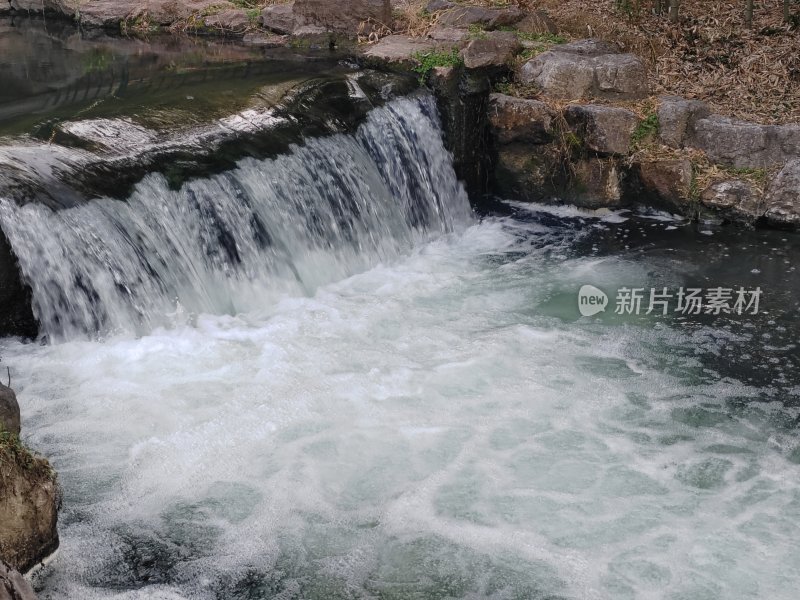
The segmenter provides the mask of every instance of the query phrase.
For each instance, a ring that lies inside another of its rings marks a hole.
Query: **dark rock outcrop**
[[[516,142],[525,142],[533,144],[541,144],[548,143],[553,140],[556,114],[546,103],[537,100],[526,99],[495,93],[490,96],[489,119],[494,137],[498,143],[504,145]]]
[[[36,596],[29,582],[18,572],[0,560],[0,600],[36,600]]]
[[[489,83],[487,78],[459,67],[438,67],[433,69],[430,78],[430,83],[436,95],[444,131],[445,146],[453,155],[454,168],[458,177],[464,184],[474,202],[479,203],[488,190],[489,164],[486,151],[489,141],[488,109],[489,95]]]
[[[692,179],[692,165],[688,159],[670,158],[638,161],[633,164],[628,176],[627,184],[631,198],[641,203],[664,207],[670,210],[684,211],[690,198]]]
[[[622,99],[639,99],[648,95],[647,70],[643,61],[632,54],[619,54],[613,46],[597,40],[582,40],[577,42],[557,46],[532,58],[521,67],[517,78],[524,84],[533,84],[539,87],[545,95],[557,98],[578,99],[586,98]]]
[[[55,473],[45,459],[33,455],[22,444],[17,435],[4,431],[0,436],[0,530],[0,558],[14,569],[23,573],[28,571],[46,558],[57,549],[59,542],[57,527],[57,520],[61,499]]]

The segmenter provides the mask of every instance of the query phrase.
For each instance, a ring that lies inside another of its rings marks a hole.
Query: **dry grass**
[[[672,26],[665,17],[652,14],[650,0],[638,0],[639,11],[635,10],[637,0],[630,0],[631,12],[621,9],[619,0],[538,0],[534,5],[547,11],[565,33],[574,38],[594,36],[616,43],[621,49],[639,54],[651,63],[653,87],[657,93],[668,93],[705,100],[718,112],[762,123],[800,122],[800,26],[783,23],[782,0],[763,0],[756,5],[752,30],[744,26],[744,0],[698,0],[682,2],[680,23]],[[800,2],[791,7],[800,16]]]

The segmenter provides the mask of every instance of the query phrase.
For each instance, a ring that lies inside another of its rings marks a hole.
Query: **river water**
[[[453,173],[432,102],[423,95],[377,108],[355,134],[314,140],[275,160],[243,159],[233,171],[170,188],[157,174],[145,179],[126,202],[101,198],[63,212],[0,201],[0,220],[34,293],[35,308],[48,343],[0,342],[23,410],[25,441],[52,459],[64,489],[60,553],[35,579],[42,599],[479,599],[794,599],[800,586],[800,442],[798,434],[797,238],[789,234],[733,231],[708,223],[694,225],[665,213],[551,208],[507,202],[498,214],[474,215]],[[762,290],[757,314],[616,314],[614,293],[622,288],[720,287]],[[590,283],[612,297],[605,312],[581,317],[577,290]]]

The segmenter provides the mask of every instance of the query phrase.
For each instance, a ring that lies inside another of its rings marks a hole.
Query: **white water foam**
[[[794,436],[776,425],[782,409],[752,402],[758,390],[709,376],[691,350],[694,340],[667,327],[606,326],[545,316],[539,308],[561,289],[576,289],[592,259],[564,255],[570,239],[515,221],[489,220],[422,246],[406,258],[322,287],[311,297],[285,297],[270,308],[236,317],[200,315],[194,325],[159,330],[138,339],[124,337],[41,346],[4,343],[3,360],[13,366],[30,442],[53,458],[66,492],[61,555],[43,574],[44,598],[92,599],[385,598],[794,599],[800,576],[800,503],[796,465],[785,458]],[[631,266],[620,261],[605,268],[623,272]]]

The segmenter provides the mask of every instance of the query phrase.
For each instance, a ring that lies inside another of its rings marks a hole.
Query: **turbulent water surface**
[[[237,171],[169,191],[159,178],[146,180],[127,204],[103,200],[57,214],[3,204],[0,219],[32,284],[39,316],[53,344],[2,343],[3,362],[11,366],[26,422],[26,440],[52,458],[65,490],[61,554],[38,577],[43,599],[449,598],[678,599],[795,599],[800,580],[800,450],[797,445],[796,300],[783,276],[797,254],[789,241],[754,235],[729,238],[657,215],[603,214],[518,208],[508,216],[473,218],[443,150],[431,102],[402,100],[375,112],[355,137],[318,140],[276,161],[243,161]],[[688,284],[763,286],[764,315],[679,317],[600,315],[580,318],[576,291],[587,282],[608,290],[621,287]]]

